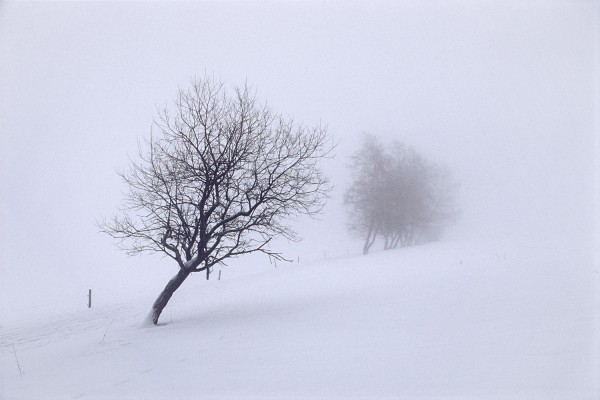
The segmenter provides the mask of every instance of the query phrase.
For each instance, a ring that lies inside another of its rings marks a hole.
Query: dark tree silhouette
[[[102,231],[119,240],[119,246],[130,254],[149,252],[164,253],[176,262],[179,271],[169,282],[153,304],[148,320],[157,325],[161,313],[173,294],[191,273],[204,271],[208,279],[212,267],[234,257],[259,251],[277,259],[284,259],[281,254],[271,249],[269,244],[273,237],[282,236],[291,240],[299,240],[298,235],[284,220],[298,214],[315,215],[323,208],[330,187],[328,179],[319,168],[319,160],[330,155],[333,147],[323,126],[308,128],[274,113],[265,104],[259,104],[253,92],[246,86],[227,90],[222,83],[207,77],[193,80],[190,89],[179,91],[173,107],[159,110],[155,125],[161,134],[152,136],[139,147],[139,161],[133,161],[130,169],[120,174],[128,189],[123,206],[113,218],[101,224]]]

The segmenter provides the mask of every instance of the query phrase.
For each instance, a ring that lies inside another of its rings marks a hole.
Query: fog
[[[423,2],[388,3],[286,2],[280,3],[130,2],[0,3],[0,9],[1,251],[1,312],[3,316],[44,313],[56,309],[85,307],[88,287],[97,290],[100,301],[125,300],[150,286],[158,291],[176,267],[158,256],[127,257],[96,227],[96,221],[117,210],[124,188],[114,170],[125,167],[136,153],[138,139],[149,135],[156,107],[164,105],[195,75],[213,74],[229,85],[248,82],[272,108],[309,125],[324,123],[337,144],[336,158],[323,163],[336,188],[320,221],[293,221],[305,240],[299,244],[279,243],[290,258],[312,259],[360,253],[360,245],[346,233],[342,195],[348,181],[348,156],[355,151],[364,132],[410,144],[426,157],[449,167],[460,184],[460,219],[446,234],[446,240],[471,240],[559,235],[574,242],[597,240],[599,168],[599,7],[593,1]]]

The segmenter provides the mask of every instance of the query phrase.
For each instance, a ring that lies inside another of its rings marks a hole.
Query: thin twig
[[[107,328],[100,343],[103,343],[108,332],[112,324],[115,319],[118,312],[117,311],[111,320],[108,327]]]
[[[16,350],[14,344],[12,344],[14,354],[19,371],[21,378],[23,377],[22,369],[21,369],[19,361],[17,357],[17,355]]]

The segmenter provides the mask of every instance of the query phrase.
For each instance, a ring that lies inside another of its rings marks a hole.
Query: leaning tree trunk
[[[178,273],[171,279],[163,290],[158,297],[154,303],[151,311],[146,322],[150,324],[158,325],[158,320],[163,310],[169,301],[173,294],[181,285],[186,278],[190,275],[190,271],[179,269]]]
[[[366,255],[373,244],[374,243],[377,236],[377,229],[375,229],[371,226],[370,225],[365,242],[363,248],[363,255]]]

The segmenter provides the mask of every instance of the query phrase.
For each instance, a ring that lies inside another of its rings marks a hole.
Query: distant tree
[[[350,220],[348,227],[352,233],[364,237],[363,254],[367,254],[382,229],[384,225],[384,219],[387,214],[386,210],[388,199],[382,196],[386,191],[384,186],[386,178],[387,161],[384,152],[383,146],[377,138],[371,135],[365,135],[362,147],[351,157],[352,163],[353,181],[350,187],[345,192],[344,201],[350,210]]]
[[[351,167],[353,180],[345,195],[345,203],[348,208],[350,220],[349,229],[359,236],[364,238],[363,253],[367,253],[378,237],[382,237],[385,250],[403,246],[410,246],[424,241],[437,239],[443,228],[455,215],[455,199],[456,187],[448,170],[426,160],[412,148],[396,141],[387,148],[373,135],[365,135],[362,146],[352,157]]]
[[[178,272],[169,282],[153,304],[148,320],[156,325],[163,310],[173,294],[191,273],[204,271],[208,280],[212,267],[234,257],[258,251],[276,259],[283,259],[281,254],[271,249],[269,244],[273,237],[282,236],[291,240],[299,240],[298,236],[284,220],[299,214],[314,215],[321,211],[330,188],[329,181],[319,168],[319,160],[330,155],[333,150],[324,127],[308,128],[274,113],[265,104],[259,104],[253,92],[246,86],[229,90],[212,78],[194,79],[189,89],[179,91],[172,109],[166,107],[159,111],[155,125],[160,134],[150,136],[139,149],[139,160],[132,162],[131,167],[120,175],[127,187],[123,206],[113,218],[102,223],[102,231],[119,240],[120,247],[132,255],[145,252],[165,254],[176,262]]]

